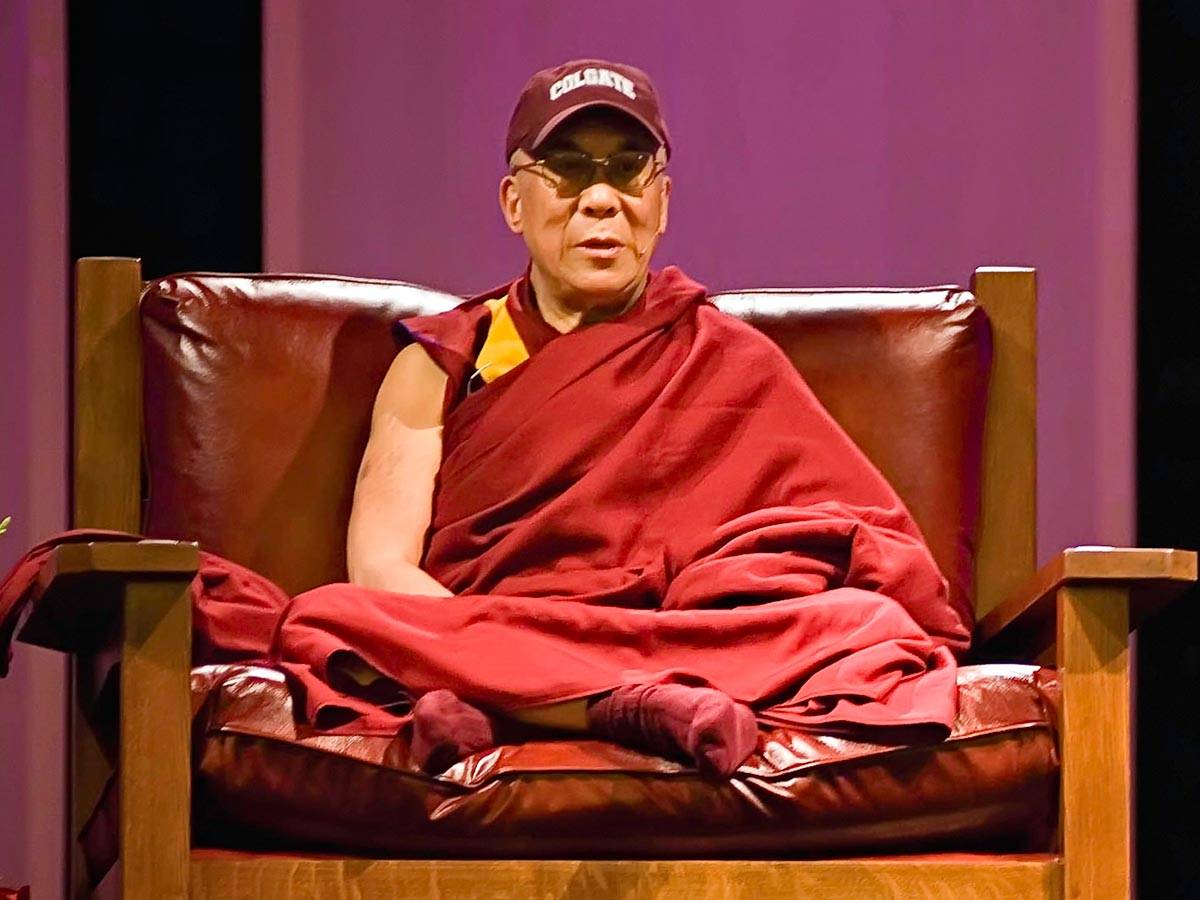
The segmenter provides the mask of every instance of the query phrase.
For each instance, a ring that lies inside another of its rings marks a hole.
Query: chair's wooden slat
[[[105,528],[137,532],[140,526],[141,460],[141,355],[137,307],[142,286],[140,260],[123,258],[82,258],[76,265],[76,278],[73,437],[73,527]]]
[[[975,560],[975,598],[977,619],[984,616],[1026,582],[1036,570],[1036,282],[1033,268],[979,268],[972,279],[972,290],[989,317],[993,338],[993,354],[984,437],[984,453],[981,514]]]
[[[1131,816],[1128,641],[1129,625],[1128,587],[1068,584],[1057,591],[1057,661],[1062,689],[1060,732],[1061,770],[1060,816],[1066,897],[1087,900],[1122,900],[1131,896]]]
[[[680,860],[676,861],[348,860],[282,857],[228,858],[194,858],[192,864],[192,900],[281,900],[285,898],[387,900],[397,897],[476,898],[546,897],[655,900],[659,898],[784,900],[878,900],[919,897],[928,900],[1058,900],[1061,896],[1060,863],[1047,857],[1024,859],[982,856],[952,860],[912,858],[852,859],[829,861],[758,861]]]

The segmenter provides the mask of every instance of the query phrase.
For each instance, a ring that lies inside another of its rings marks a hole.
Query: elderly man
[[[759,722],[848,733],[944,734],[955,714],[954,654],[968,646],[969,625],[948,603],[946,586],[903,503],[817,402],[783,354],[756,330],[716,310],[698,285],[674,267],[651,273],[650,260],[668,221],[670,143],[653,85],[639,68],[581,59],[533,75],[520,96],[509,127],[499,206],[510,229],[523,238],[531,261],[521,278],[445,313],[397,322],[400,351],[380,388],[355,493],[347,545],[350,584],[327,586],[295,597],[277,633],[277,658],[306,689],[306,710],[316,726],[361,731],[412,723],[413,756],[430,772],[498,742],[512,724],[583,732],[688,762],[707,774],[730,775],[754,750]]]

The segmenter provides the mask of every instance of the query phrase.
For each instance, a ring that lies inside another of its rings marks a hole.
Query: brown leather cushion
[[[1057,805],[1056,709],[1059,689],[1055,672],[1026,665],[981,665],[959,669],[959,716],[949,740],[924,746],[883,746],[779,729],[761,733],[758,750],[733,779],[707,779],[678,764],[593,740],[537,741],[476,754],[434,779],[415,770],[403,738],[315,736],[297,731],[284,676],[269,669],[240,666],[204,667],[193,674],[193,691],[208,696],[196,724],[195,843],[215,847],[313,849],[368,855],[487,857],[583,857],[796,856],[962,849],[1006,851],[1051,849]]]
[[[406,284],[319,276],[220,275],[188,274],[151,282],[142,299],[145,374],[145,413],[149,492],[143,531],[153,536],[199,540],[206,549],[248,565],[293,593],[345,578],[344,538],[357,469],[367,437],[373,396],[395,353],[389,327],[396,317],[450,308],[458,298]],[[720,295],[719,306],[759,327],[785,350],[825,405],[898,490],[912,511],[961,604],[969,602],[980,481],[982,420],[990,346],[986,317],[969,294],[953,287],[907,291],[758,291]]]

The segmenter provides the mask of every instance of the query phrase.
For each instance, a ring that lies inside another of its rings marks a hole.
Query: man
[[[756,330],[720,313],[678,268],[650,273],[650,260],[668,222],[670,142],[653,85],[636,67],[581,59],[533,75],[520,96],[509,127],[499,200],[507,224],[527,245],[531,263],[522,278],[445,313],[398,322],[399,352],[379,391],[355,493],[347,546],[349,585],[329,585],[295,598],[277,633],[277,659],[306,690],[306,708],[317,727],[395,728],[412,696],[412,752],[430,772],[498,742],[507,722],[588,733],[691,763],[706,774],[729,775],[755,750],[758,722],[851,733],[944,734],[954,718],[954,652],[965,649],[971,629],[949,605],[946,586],[908,513],[889,486],[819,405],[782,353]]]

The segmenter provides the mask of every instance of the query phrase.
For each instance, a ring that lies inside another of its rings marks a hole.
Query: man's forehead
[[[539,146],[539,150],[561,148],[584,149],[583,144],[601,143],[613,146],[617,149],[637,149],[656,150],[660,143],[639,121],[615,109],[600,106],[583,110],[568,118],[551,132]]]

